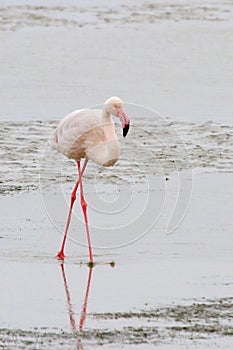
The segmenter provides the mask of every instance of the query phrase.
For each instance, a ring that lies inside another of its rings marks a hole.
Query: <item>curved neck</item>
[[[108,111],[107,112],[104,106],[102,113],[102,117],[103,127],[105,134],[107,140],[116,139],[115,128],[115,127],[110,114]]]
[[[114,164],[118,159],[120,155],[120,146],[115,131],[115,127],[110,114],[104,107],[102,113],[102,118],[100,127],[104,132],[104,137],[98,145],[96,145],[88,151],[88,159],[91,159],[98,164],[106,166],[110,166]]]
[[[112,122],[112,119],[110,114],[106,109],[104,104],[104,106],[102,112],[102,119],[103,123],[107,123]]]

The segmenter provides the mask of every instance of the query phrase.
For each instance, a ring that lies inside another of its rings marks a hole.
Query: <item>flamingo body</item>
[[[83,109],[72,112],[63,118],[56,129],[53,141],[53,147],[67,157],[76,160],[78,167],[78,179],[72,193],[70,203],[70,207],[68,216],[63,240],[61,248],[56,257],[62,260],[65,258],[64,249],[71,217],[73,205],[76,198],[77,187],[80,185],[80,202],[82,207],[86,228],[89,251],[90,261],[93,264],[93,257],[89,230],[87,212],[87,204],[84,197],[84,193],[82,181],[82,176],[86,168],[87,162],[91,160],[100,165],[108,167],[114,165],[120,157],[120,144],[117,137],[114,124],[111,115],[120,119],[122,125],[124,138],[127,135],[130,123],[129,118],[123,109],[123,101],[117,97],[111,97],[104,103],[103,110],[91,109]],[[83,157],[85,160],[82,170],[80,161]]]
[[[72,112],[65,117],[63,119],[59,124],[56,130],[54,142],[54,148],[69,158],[71,158],[77,161],[83,158],[94,161],[96,163],[103,166],[113,166],[119,158],[120,154],[120,144],[115,132],[115,127],[111,117],[109,116],[103,120],[102,111],[94,109],[85,109],[83,110],[79,110]]]

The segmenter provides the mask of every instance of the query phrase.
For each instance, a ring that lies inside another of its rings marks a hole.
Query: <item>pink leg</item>
[[[88,225],[87,212],[87,204],[84,197],[84,194],[82,182],[82,175],[80,165],[80,161],[77,162],[78,166],[79,175],[80,183],[80,196],[81,204],[83,212],[86,228],[87,237],[88,243],[89,252],[90,260],[91,264],[93,262],[92,249],[91,245],[90,234]]]
[[[76,199],[76,195],[77,189],[79,185],[80,181],[80,174],[71,195],[69,212],[66,225],[65,231],[61,248],[59,252],[57,253],[56,258],[63,260],[65,259],[64,250],[66,241],[68,230],[70,223],[72,211],[73,206]],[[83,166],[81,173],[81,177],[82,176],[85,170],[88,160],[86,159]]]

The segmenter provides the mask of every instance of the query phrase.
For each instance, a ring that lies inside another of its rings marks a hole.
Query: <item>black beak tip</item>
[[[130,124],[129,124],[125,125],[125,127],[123,129],[123,137],[127,137],[126,136],[129,130]]]

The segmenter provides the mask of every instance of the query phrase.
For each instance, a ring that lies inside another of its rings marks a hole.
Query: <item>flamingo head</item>
[[[123,108],[123,102],[120,98],[116,97],[111,97],[105,102],[104,107],[107,112],[119,118],[121,122],[123,131],[123,136],[125,137],[127,134],[129,130],[130,124],[130,120]]]

